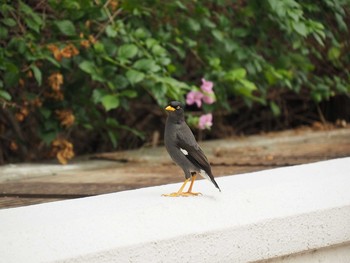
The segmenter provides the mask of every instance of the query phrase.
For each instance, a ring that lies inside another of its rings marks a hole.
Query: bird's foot
[[[168,194],[164,194],[161,196],[170,197],[182,197],[197,196],[202,195],[201,193],[197,192],[176,192]]]

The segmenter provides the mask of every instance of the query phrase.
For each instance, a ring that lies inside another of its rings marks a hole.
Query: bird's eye
[[[177,106],[176,108],[177,110],[180,109],[180,106]]]

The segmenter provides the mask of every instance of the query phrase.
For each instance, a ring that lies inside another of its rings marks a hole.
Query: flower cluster
[[[208,114],[201,115],[199,119],[198,128],[202,130],[207,129],[211,129],[209,128],[213,125],[212,120],[213,118],[212,113],[208,113]]]
[[[64,99],[64,95],[61,88],[63,84],[64,81],[63,76],[61,73],[57,72],[53,73],[48,77],[48,83],[52,90],[52,92],[45,92],[45,97],[55,99],[53,100],[61,101]]]
[[[191,91],[187,94],[186,98],[186,102],[189,106],[190,105],[196,104],[199,109],[202,105],[202,101],[207,104],[211,104],[215,102],[215,95],[213,91],[213,82],[205,80],[203,77],[202,80],[201,91],[195,90],[196,91]]]
[[[74,156],[75,155],[72,143],[66,140],[61,138],[57,138],[52,142],[52,146],[51,155],[56,156],[56,157],[61,164],[67,164],[68,160],[72,159]]]
[[[200,88],[202,90],[197,90],[191,91],[187,94],[186,98],[186,102],[189,106],[190,105],[196,104],[199,109],[202,105],[202,103],[208,104],[212,104],[216,101],[215,94],[213,90],[213,86],[214,86],[213,82],[205,80],[204,78],[201,79],[202,83],[202,84]],[[201,115],[198,120],[198,128],[202,130],[207,129],[211,129],[209,128],[213,125],[212,121],[213,117],[211,112],[207,114]]]
[[[55,59],[60,62],[64,56],[64,58],[70,58],[79,54],[79,50],[72,44],[70,44],[66,45],[63,49],[59,49],[55,44],[50,44],[46,47],[52,52]]]
[[[71,110],[65,109],[61,110],[56,110],[55,112],[57,116],[60,121],[61,125],[67,128],[72,126],[73,125],[75,121],[75,117]]]

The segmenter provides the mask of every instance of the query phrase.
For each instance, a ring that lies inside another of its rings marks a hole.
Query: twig
[[[23,34],[27,33],[26,32],[26,29],[25,28],[22,24],[20,20],[20,17],[16,15],[13,11],[9,11],[12,16],[16,21],[18,26],[19,26],[20,30],[22,33]]]
[[[109,24],[113,22],[114,24],[114,18],[121,13],[123,9],[121,8],[120,8],[115,12],[114,12],[112,16],[109,16],[109,21],[106,22],[102,27],[100,31],[96,34],[95,39],[98,39],[100,36],[104,31]]]
[[[321,122],[325,125],[327,122],[318,104],[317,106],[317,111],[319,115]]]
[[[5,109],[7,107],[21,108],[20,107],[20,106],[13,102],[10,102],[0,98],[0,103],[2,108]]]

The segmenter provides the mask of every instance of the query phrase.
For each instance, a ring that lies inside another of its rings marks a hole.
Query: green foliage
[[[174,0],[164,2],[156,0],[142,1],[91,1],[83,0],[45,1],[29,4],[23,1],[2,1],[0,8],[1,17],[0,22],[0,101],[9,115],[14,115],[21,127],[31,124],[37,126],[36,141],[23,141],[23,136],[8,136],[3,144],[8,147],[10,141],[29,145],[43,142],[50,144],[54,139],[62,136],[68,138],[73,130],[94,131],[100,133],[117,148],[121,130],[143,137],[139,131],[122,123],[116,115],[121,110],[130,111],[130,103],[135,100],[154,101],[163,107],[170,98],[184,101],[184,95],[203,77],[214,82],[217,102],[212,109],[223,108],[231,110],[232,100],[243,99],[248,106],[258,102],[269,106],[276,117],[281,114],[278,101],[268,95],[275,89],[294,91],[307,90],[313,100],[319,102],[337,94],[350,94],[349,19],[350,5],[346,0],[300,1],[296,0],[240,1],[223,1],[219,0],[191,1]],[[13,125],[6,124],[4,129],[14,129]]]

